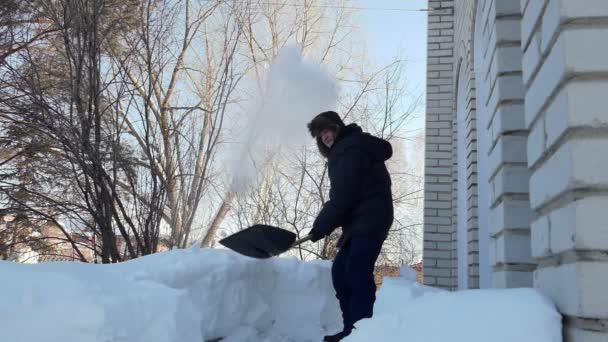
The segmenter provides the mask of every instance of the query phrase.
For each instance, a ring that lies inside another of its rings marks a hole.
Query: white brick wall
[[[483,9],[483,19],[475,25],[484,25],[482,38],[474,44],[483,44],[483,59],[475,61],[477,75],[484,75],[477,87],[483,87],[483,91],[479,91],[484,108],[479,109],[487,118],[490,141],[488,151],[479,151],[488,155],[488,164],[489,186],[491,206],[489,215],[490,249],[490,262],[492,266],[492,287],[532,286],[532,271],[536,267],[532,258],[530,228],[531,213],[529,199],[529,185],[530,173],[527,167],[527,149],[528,133],[524,112],[524,100],[525,90],[522,76],[521,21],[520,2],[510,0],[486,0]]]
[[[531,204],[534,209],[539,209],[552,203],[562,201],[565,193],[576,191],[608,186],[608,145],[608,141],[606,137],[581,136],[572,138],[559,145],[556,151],[535,170],[531,179]]]
[[[567,252],[571,250],[604,250],[608,239],[608,229],[605,228],[608,221],[608,196],[595,196],[581,199],[554,210],[547,214],[538,218],[533,224],[532,244],[533,248],[533,256],[537,258],[546,258],[556,254]]]
[[[512,134],[504,134],[499,136],[489,155],[489,174],[493,176],[503,167],[510,164],[526,164],[527,160],[526,153],[527,136]]]
[[[479,248],[477,210],[477,156],[475,106],[475,78],[472,60],[472,47],[470,38],[472,33],[472,24],[474,13],[474,1],[456,1],[455,6],[455,39],[454,62],[452,72],[456,80],[462,76],[465,83],[463,92],[454,103],[453,111],[455,124],[457,120],[457,105],[463,108],[461,127],[454,126],[453,158],[455,165],[452,176],[454,182],[453,201],[453,207],[458,208],[458,186],[466,187],[466,199],[462,204],[467,206],[462,212],[466,217],[464,221],[466,232],[462,236],[467,238],[464,242],[466,249],[466,284],[468,288],[479,288]],[[459,177],[457,164],[459,159],[458,152],[458,144],[464,145],[465,158],[461,158],[467,163],[464,168],[466,184],[458,184]],[[458,211],[454,210],[453,215],[454,233],[458,227]],[[457,258],[458,233],[453,235],[454,241],[454,254]],[[464,141],[458,141],[459,133],[456,129],[465,129],[459,137],[463,137]],[[456,267],[453,274],[455,282],[458,283],[458,273]],[[452,90],[457,93],[456,84]],[[459,264],[456,259],[453,264]],[[462,105],[456,102],[463,101]]]
[[[586,80],[577,82],[570,82],[565,85],[563,91],[559,92],[554,102],[549,108],[545,117],[547,140],[546,142],[547,146],[553,146],[559,138],[563,136],[569,127],[579,127],[583,128],[588,127],[595,128],[603,126],[608,128],[608,115],[597,115],[597,107],[608,108],[608,82],[591,80]],[[588,100],[596,99],[592,101]]]
[[[425,283],[434,285],[449,284],[450,289],[458,283],[457,275],[458,171],[457,144],[465,144],[467,193],[466,200],[468,286],[476,288],[479,284],[479,238],[477,200],[477,146],[475,95],[475,77],[482,79],[484,112],[488,117],[490,149],[480,152],[489,155],[489,190],[492,203],[489,231],[494,235],[489,258],[493,260],[494,286],[502,287],[532,285],[531,270],[535,267],[531,255],[529,226],[532,215],[528,198],[530,173],[528,169],[527,151],[528,128],[524,113],[525,90],[522,77],[521,23],[519,2],[508,0],[480,0],[484,18],[476,24],[483,25],[484,35],[477,43],[483,48],[484,58],[473,62],[472,49],[473,23],[476,1],[468,0],[451,3],[430,0],[429,7],[438,9],[429,13],[427,96],[427,126],[425,226],[425,259],[429,258],[430,271],[425,273]],[[469,80],[466,94],[458,99],[466,102],[465,141],[459,142],[456,121],[456,79],[462,74]],[[451,271],[437,271],[444,268]]]
[[[597,275],[608,275],[608,263],[604,262],[580,261],[569,263],[560,265],[555,267],[551,266],[540,268],[534,275],[535,285],[543,289],[555,302],[561,313],[569,316],[580,317],[590,317],[598,319],[608,319],[608,297],[606,294],[606,283],[597,280]]]
[[[510,196],[517,195],[523,197],[527,196],[529,191],[529,185],[530,173],[528,169],[525,165],[514,164],[508,164],[499,169],[492,179],[493,181],[493,189],[491,196],[492,203],[499,205],[503,203],[505,200],[504,196]],[[521,208],[517,208],[518,211]],[[527,205],[529,208],[529,203]],[[507,207],[511,209],[512,207]]]
[[[510,288],[525,287],[529,287],[530,279],[530,273],[528,270],[524,271],[510,270],[506,271],[495,268],[492,274],[492,283],[493,287],[498,288]]]
[[[524,13],[522,24],[523,58],[523,79],[526,86],[525,103],[525,121],[530,133],[527,145],[528,165],[531,171],[530,188],[531,205],[536,218],[532,224],[532,256],[538,260],[538,267],[534,274],[534,285],[552,299],[565,317],[565,341],[608,341],[608,298],[604,287],[608,280],[608,195],[608,57],[608,1],[598,0],[521,0]]]
[[[490,234],[494,236],[505,230],[525,230],[530,224],[532,217],[532,213],[529,201],[525,200],[512,200],[508,201],[502,201],[491,211],[489,219],[490,221]],[[513,215],[512,213],[517,213],[517,215]]]
[[[608,109],[608,99],[605,95],[608,91],[608,81],[589,79],[591,80],[572,80],[564,85],[548,108],[544,116],[539,117],[533,126],[531,135],[534,135],[534,143],[528,144],[529,162],[533,168],[542,156],[544,151],[553,148],[558,139],[564,136],[568,130],[602,127],[608,126],[608,115],[596,115],[596,105]]]
[[[608,238],[608,229],[605,228],[608,221],[608,197],[599,197],[587,197],[574,202],[570,202],[567,206],[553,211],[550,215],[552,223],[551,229],[556,233],[551,234],[550,246],[553,253],[559,253],[571,250],[600,250],[605,249]]]
[[[518,231],[504,230],[502,234],[495,237],[495,262],[498,264],[514,263],[527,264],[532,262],[530,243],[530,233],[526,230]]]
[[[429,1],[429,7],[437,10],[429,12],[428,21],[427,97],[426,110],[426,149],[424,231],[424,284],[451,289],[453,285],[452,273],[453,267],[452,260],[452,178],[452,115],[453,96],[452,92],[453,82],[452,71],[453,43],[453,1]]]
[[[536,119],[539,112],[544,109],[547,103],[568,79],[572,79],[574,74],[586,75],[590,77],[608,70],[608,58],[604,58],[608,52],[608,28],[579,28],[563,31],[556,40],[554,45],[549,49],[547,57],[538,65],[524,64],[524,69],[533,76],[528,82],[529,89],[526,99],[526,122],[530,124]],[[597,53],[587,53],[595,47],[601,47]],[[536,45],[528,48],[538,48]],[[537,66],[539,70],[535,73]]]
[[[606,336],[604,333],[596,331],[580,329],[574,326],[571,322],[566,322],[569,323],[565,330],[564,339],[566,341],[574,341],[597,342],[606,342]]]
[[[543,258],[549,256],[553,254],[550,247],[550,225],[549,216],[542,216],[532,222],[531,227],[531,233],[532,255],[533,257],[538,259]]]

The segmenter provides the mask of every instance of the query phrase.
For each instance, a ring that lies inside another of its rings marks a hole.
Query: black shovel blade
[[[263,259],[272,257],[283,253],[290,249],[296,240],[296,234],[291,232],[277,227],[259,224],[255,225],[229,236],[219,241],[224,246],[236,252],[246,256]]]

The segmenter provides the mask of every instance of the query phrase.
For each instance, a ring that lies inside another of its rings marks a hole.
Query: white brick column
[[[531,205],[536,218],[532,225],[532,254],[538,261],[538,268],[534,273],[534,285],[553,299],[565,318],[565,341],[608,341],[608,295],[605,288],[608,280],[608,0],[521,0],[521,7],[524,13],[521,34],[523,50],[523,80],[525,84],[525,123],[531,134],[527,144],[529,166],[532,173],[530,181]]]
[[[453,55],[453,20],[454,10],[452,1],[429,1],[429,7],[436,9],[428,13],[428,38],[426,120],[425,183],[424,234],[424,248],[423,252],[424,268],[424,284],[451,289],[456,285],[455,280],[452,276],[452,271],[455,267],[453,251],[452,228],[452,139],[453,79],[452,75]]]
[[[455,1],[455,21],[454,66],[453,70],[455,83],[454,92],[456,96],[454,106],[453,145],[453,178],[454,182],[453,193],[453,218],[455,247],[459,245],[457,230],[459,221],[464,223],[466,231],[463,235],[466,252],[465,260],[456,261],[467,266],[467,288],[479,288],[479,247],[477,211],[478,207],[477,170],[477,153],[475,91],[475,79],[472,48],[473,23],[475,12],[475,1]],[[458,192],[464,193],[465,200],[461,204],[467,207],[458,209]],[[461,94],[457,89],[457,84],[459,80],[463,81],[464,86]],[[460,123],[458,119],[458,106],[462,112]],[[464,214],[465,218],[458,218],[460,212]],[[465,175],[458,175],[461,170]],[[458,167],[461,162],[465,165]],[[457,271],[453,275],[457,277]],[[455,249],[455,254],[459,250]],[[460,151],[463,155],[459,156]]]
[[[489,226],[490,242],[490,264],[492,268],[492,287],[515,287],[532,285],[532,272],[536,266],[531,256],[530,237],[531,211],[529,201],[529,174],[527,163],[526,145],[528,134],[524,119],[524,90],[521,63],[522,57],[520,35],[521,14],[519,2],[511,0],[480,0],[476,25],[481,32],[475,44],[479,44],[479,54],[475,62],[478,92],[483,108],[477,108],[479,115],[484,115],[485,133],[488,138],[487,150],[478,152],[487,155],[487,178],[478,181],[489,182],[490,198]]]

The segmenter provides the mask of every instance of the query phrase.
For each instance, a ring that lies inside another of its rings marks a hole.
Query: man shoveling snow
[[[325,337],[324,341],[339,341],[351,333],[355,323],[364,318],[372,318],[376,287],[373,274],[374,266],[393,220],[393,208],[390,175],[384,163],[392,156],[392,146],[386,141],[363,132],[357,124],[345,125],[338,114],[332,111],[327,111],[316,116],[308,125],[309,132],[316,140],[320,153],[327,159],[330,184],[330,200],[324,204],[314,223],[310,233],[312,241],[317,241],[332,233],[338,227],[342,227],[343,233],[338,243],[339,251],[332,265],[332,280],[342,313],[344,326],[342,331],[335,335]]]

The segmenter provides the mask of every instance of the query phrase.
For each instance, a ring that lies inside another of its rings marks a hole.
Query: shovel
[[[308,235],[298,240],[296,234],[290,231],[267,225],[257,224],[229,236],[219,241],[224,246],[236,252],[246,256],[262,259],[270,258],[283,253],[290,249],[310,240],[312,237]]]

